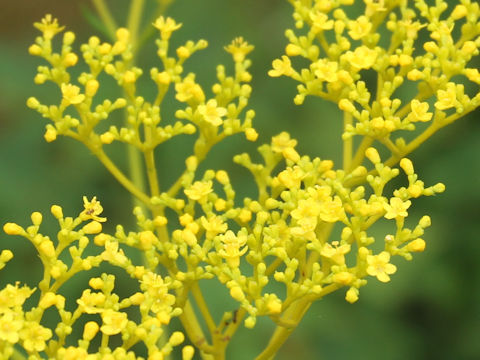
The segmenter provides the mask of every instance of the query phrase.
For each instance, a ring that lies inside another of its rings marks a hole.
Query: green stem
[[[150,206],[150,197],[137,186],[134,178],[133,182],[125,176],[123,172],[119,170],[115,164],[112,161],[105,153],[102,149],[96,149],[92,146],[86,145],[97,157],[101,162],[114,177],[119,181],[121,185],[125,188],[137,199],[148,206]]]
[[[99,16],[106,27],[108,32],[108,34],[112,40],[115,39],[115,34],[116,30],[118,27],[109,9],[104,0],[92,0],[92,2]]]
[[[291,334],[298,324],[312,303],[308,300],[302,299],[287,309],[287,310],[281,320],[293,324],[293,326],[289,327],[277,326],[267,346],[260,355],[256,357],[256,360],[271,360],[275,355]]]
[[[197,317],[192,307],[191,303],[187,300],[183,308],[183,311],[179,318],[190,340],[193,344],[197,348],[205,353],[212,354],[215,349],[210,345],[209,345],[202,329],[197,319]]]
[[[348,171],[351,167],[352,160],[353,156],[353,139],[354,138],[350,137],[344,140],[343,141],[343,170]],[[352,125],[353,123],[353,117],[351,113],[345,111],[344,114],[344,131],[346,131],[348,125]]]
[[[22,354],[15,348],[13,348],[13,352],[10,358],[12,360],[25,360],[28,358]]]
[[[130,178],[135,186],[139,189],[145,194],[145,181],[141,154],[139,150],[132,145],[127,146],[127,151],[128,167]],[[134,206],[139,206],[142,208],[149,204],[149,200],[146,202],[142,200],[137,197],[137,199],[134,199]]]
[[[191,290],[192,294],[205,321],[208,329],[211,335],[213,336],[217,328],[215,322],[212,317],[204,298],[200,288],[198,282],[197,282],[192,285]]]
[[[365,152],[368,147],[370,147],[374,140],[373,138],[365,136],[362,140],[362,141],[356,151],[352,161],[350,165],[350,167],[347,172],[349,173],[359,166],[360,166],[363,161],[365,157]]]
[[[132,0],[131,5],[129,10],[129,14],[127,22],[127,27],[130,33],[133,49],[133,53],[137,55],[138,49],[138,37],[141,20],[144,6],[144,0]]]

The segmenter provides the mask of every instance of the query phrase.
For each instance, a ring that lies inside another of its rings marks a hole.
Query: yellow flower
[[[446,85],[446,90],[438,90],[437,93],[437,97],[438,101],[435,103],[435,107],[440,110],[445,110],[451,108],[455,106],[457,102],[456,95],[456,88],[455,84],[450,82]]]
[[[89,359],[89,356],[92,357],[96,355],[89,355],[87,351],[85,349],[77,347],[71,346],[67,347],[69,348],[60,348],[57,353],[57,358],[64,360],[84,360]]]
[[[348,63],[350,63],[353,68],[357,70],[366,69],[372,67],[376,60],[377,56],[377,52],[363,45],[358,47],[353,51],[348,51],[344,56]]]
[[[106,335],[114,335],[120,333],[126,326],[128,322],[127,314],[122,312],[118,312],[111,309],[108,309],[101,313],[103,324],[100,328],[101,332]]]
[[[272,151],[276,153],[280,153],[287,159],[289,159],[295,162],[301,158],[294,148],[298,142],[294,139],[290,139],[290,135],[286,132],[279,133],[279,135],[272,137]]]
[[[227,114],[227,110],[225,108],[217,106],[217,101],[214,99],[210,99],[206,105],[198,105],[198,112],[203,116],[204,120],[213,125],[214,126],[218,126],[224,122],[221,118]]]
[[[5,312],[7,309],[22,306],[26,299],[30,297],[30,295],[36,290],[30,288],[26,286],[19,288],[19,283],[17,282],[14,286],[8,283],[5,288],[0,291],[0,313]]]
[[[328,15],[322,12],[318,11],[314,12],[310,12],[310,18],[312,21],[312,31],[315,33],[322,32],[320,31],[328,30],[332,29],[334,25],[334,22],[331,18],[329,21]]]
[[[192,200],[200,202],[204,202],[207,198],[207,195],[213,191],[212,186],[212,182],[210,181],[195,181],[189,188],[184,190],[184,193]]]
[[[420,102],[419,100],[415,99],[411,101],[411,107],[413,119],[411,120],[416,121],[421,121],[423,122],[430,121],[433,115],[433,113],[428,112],[429,106],[430,105],[426,102]]]
[[[329,243],[325,243],[320,252],[320,256],[321,255],[330,259],[338,265],[345,265],[345,254],[349,253],[352,247],[348,244],[344,244],[338,247],[338,241],[333,241],[332,245]]]
[[[76,301],[80,307],[82,311],[88,314],[94,314],[103,312],[103,307],[105,303],[106,298],[103,293],[92,293],[90,288],[83,291],[81,298]]]
[[[202,225],[206,231],[206,238],[208,239],[212,239],[218,234],[223,233],[227,230],[228,226],[226,223],[224,223],[222,218],[218,216],[214,215],[208,218],[208,219],[203,216],[202,215],[201,221]]]
[[[233,268],[237,268],[240,264],[240,257],[245,254],[248,249],[246,245],[247,239],[247,235],[239,232],[236,236],[233,231],[229,230],[220,238],[223,244],[223,248],[219,252],[220,256],[226,259],[228,265]]]
[[[35,22],[33,26],[42,32],[45,39],[49,40],[53,38],[57,33],[61,32],[64,28],[59,26],[58,21],[56,18],[52,18],[52,14],[48,14],[40,21],[42,22]]]
[[[302,179],[306,176],[304,172],[300,167],[296,166],[294,167],[289,167],[283,171],[278,174],[278,179],[281,184],[290,189],[295,188],[300,188]]]
[[[19,331],[23,326],[23,320],[19,318],[19,314],[12,311],[5,312],[0,318],[0,340],[10,342],[8,343],[14,344],[18,342],[19,338]]]
[[[366,16],[362,15],[354,21],[349,21],[348,26],[350,30],[348,33],[352,39],[357,40],[361,39],[369,33],[372,27],[372,23],[371,22]]]
[[[338,68],[338,63],[336,62],[332,62],[325,59],[321,59],[315,63],[315,69],[314,73],[316,77],[323,81],[332,82],[334,82],[338,80],[337,72]]]
[[[292,75],[294,71],[291,65],[291,61],[288,57],[284,55],[281,59],[275,59],[272,63],[273,69],[268,72],[268,75],[272,77],[278,77],[283,75],[287,76],[291,76]]]
[[[163,16],[159,16],[153,24],[154,27],[156,28],[160,31],[161,37],[163,40],[167,40],[171,37],[172,32],[180,28],[182,25],[181,23],[177,24],[173,18],[167,17],[166,20]]]
[[[80,88],[77,86],[70,84],[61,83],[61,90],[63,98],[62,102],[66,106],[73,104],[73,105],[81,103],[85,99],[85,95],[84,94],[80,94]]]
[[[187,76],[182,82],[175,85],[176,95],[176,100],[183,102],[188,102],[189,100],[193,100],[200,103],[205,100],[205,96],[202,89],[200,85],[196,84],[194,80],[194,76]]]
[[[245,58],[246,55],[251,52],[254,48],[254,46],[249,44],[245,41],[244,41],[243,37],[236,37],[229,45],[225,47],[225,50],[231,54],[232,54],[233,58],[235,62],[242,62]]]
[[[330,222],[332,223],[341,220],[345,218],[345,213],[343,205],[341,200],[337,195],[333,199],[330,197],[325,200],[322,204],[320,214],[320,219],[326,222]]]
[[[409,216],[408,215],[407,209],[409,208],[411,204],[410,200],[405,201],[405,202],[401,199],[397,197],[394,197],[390,199],[390,204],[384,204],[384,209],[386,210],[386,214],[384,216],[385,218],[390,219],[405,217]]]
[[[96,196],[93,197],[92,200],[88,200],[86,196],[83,196],[84,208],[84,210],[80,213],[79,217],[84,221],[89,220],[93,220],[99,222],[105,222],[106,218],[97,216],[99,215],[103,212],[103,208],[100,203],[100,202],[96,200]]]
[[[102,252],[101,256],[103,260],[111,262],[115,264],[125,264],[128,260],[128,259],[125,255],[123,250],[119,248],[119,244],[117,241],[113,241],[107,240],[105,244],[105,250]]]
[[[389,275],[396,273],[396,266],[389,263],[390,259],[390,253],[383,251],[378,255],[372,256],[374,255],[367,255],[367,261],[368,265],[366,270],[368,274],[372,276],[376,276],[378,280],[382,282],[386,282],[390,281]]]
[[[36,322],[31,321],[25,323],[23,329],[19,332],[20,337],[23,341],[23,347],[29,352],[37,352],[45,350],[46,346],[46,341],[52,337],[52,331],[49,329],[42,326]]]

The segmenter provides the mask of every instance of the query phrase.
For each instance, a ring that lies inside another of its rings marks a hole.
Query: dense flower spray
[[[140,95],[136,82],[145,72],[134,64],[139,44],[138,21],[130,20],[128,28],[115,28],[107,9],[95,2],[113,40],[109,42],[94,36],[74,51],[75,36],[49,14],[34,26],[42,33],[28,51],[48,63],[38,67],[35,83],[54,82],[62,94],[57,103],[49,105],[32,96],[26,104],[48,120],[44,137],[48,143],[63,135],[80,141],[141,204],[133,210],[139,229],[128,232],[119,224],[113,234],[104,233],[101,226],[106,220],[99,200],[83,198],[84,208],[76,217],[65,216],[60,205],[51,206],[51,213],[58,221],[60,230],[53,238],[40,232],[43,215],[34,211],[26,228],[10,222],[4,225],[5,233],[24,237],[35,246],[45,272],[36,289],[18,283],[6,285],[0,292],[0,353],[2,358],[109,359],[164,359],[178,346],[184,360],[192,359],[196,352],[204,359],[225,359],[226,347],[241,324],[252,329],[260,316],[268,316],[277,326],[269,342],[257,359],[271,359],[314,302],[335,291],[343,291],[346,301],[354,304],[369,279],[388,283],[398,270],[393,260],[398,256],[411,260],[414,253],[425,250],[424,230],[432,224],[429,215],[406,223],[409,211],[418,197],[435,195],[446,190],[442,183],[427,185],[419,177],[408,155],[437,131],[468,113],[480,105],[480,93],[467,95],[462,81],[480,84],[480,72],[468,64],[479,52],[480,41],[479,4],[465,0],[452,7],[440,0],[429,6],[426,1],[386,0],[291,0],[295,29],[287,29],[285,54],[273,61],[270,77],[287,76],[299,83],[295,103],[300,105],[307,96],[317,96],[337,104],[344,116],[343,163],[339,168],[330,160],[302,155],[296,149],[297,142],[286,131],[272,137],[271,143],[258,146],[262,161],[256,164],[247,153],[236,155],[234,161],[250,170],[258,188],[258,198],[243,197],[234,190],[228,173],[220,168],[197,170],[213,146],[227,137],[241,133],[251,142],[259,137],[251,122],[255,114],[248,106],[251,90],[248,55],[254,47],[240,37],[224,48],[232,57],[235,71],[228,75],[224,65],[217,66],[217,81],[208,93],[192,73],[184,73],[184,62],[208,45],[205,40],[189,41],[172,51],[169,40],[182,26],[170,17],[160,16],[152,23],[157,32],[157,54],[163,67],[150,69],[148,74],[158,90],[152,101]],[[154,154],[158,146],[178,135],[196,136],[192,152],[185,160],[185,170],[170,187],[160,188]],[[107,264],[117,267],[137,283],[138,290],[123,299],[115,293],[116,277],[108,273],[93,278],[71,308],[59,289],[77,273]],[[144,160],[149,189],[145,192],[126,173],[122,172],[108,155],[109,147],[114,142],[124,143]],[[236,308],[225,308],[221,320],[215,322],[198,282],[213,279],[219,281],[237,303]],[[162,104],[170,88],[179,104],[173,124],[163,119]],[[122,96],[106,100],[102,83],[105,76],[113,78],[122,92]],[[370,228],[378,221],[391,222],[391,231],[375,239]],[[44,312],[55,307],[59,320],[55,328],[45,326]],[[169,322],[178,316],[185,331],[166,335]],[[119,109],[125,112],[125,124],[104,126]],[[73,79],[70,70],[83,58],[88,69]],[[128,247],[143,253],[143,263],[137,263],[125,254]],[[80,320],[84,324],[82,338],[71,340],[72,329]],[[403,172],[406,182],[391,191],[391,181]],[[11,250],[0,253],[0,269],[13,257]],[[35,293],[39,294],[38,302],[27,309],[25,303]],[[283,284],[284,292],[272,291],[271,283]],[[410,140],[403,135],[418,128],[419,134]],[[52,41],[63,33],[59,51]],[[143,343],[143,356],[131,349]],[[402,86],[415,90],[404,97]],[[373,75],[377,87],[366,86]],[[162,10],[170,1],[159,1]],[[379,45],[387,38],[387,47]],[[353,138],[361,138],[356,147]]]

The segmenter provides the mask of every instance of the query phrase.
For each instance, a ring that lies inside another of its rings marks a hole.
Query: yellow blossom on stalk
[[[8,311],[3,313],[0,317],[0,340],[10,342],[8,343],[14,344],[18,342],[19,338],[19,332],[23,325],[24,321],[19,315],[19,314],[13,311]]]
[[[361,39],[365,36],[371,31],[372,27],[372,22],[365,16],[363,15],[353,21],[348,22],[348,27],[350,30],[348,33],[352,39],[357,40]]]
[[[45,39],[49,40],[53,38],[57,33],[61,32],[64,28],[59,26],[58,21],[55,17],[54,19],[51,14],[47,14],[41,21],[42,22],[35,22],[34,25],[36,28],[42,32]]]
[[[333,223],[343,219],[345,216],[345,211],[341,199],[336,196],[334,198],[328,197],[322,204],[320,212],[320,219],[324,221]]]
[[[312,32],[317,33],[325,30],[329,30],[333,28],[334,22],[331,18],[329,21],[328,15],[322,12],[319,11],[310,13],[310,18],[312,21]]]
[[[375,62],[377,58],[377,52],[373,49],[371,49],[364,45],[356,48],[353,52],[349,51],[345,54],[345,58],[350,65],[356,70],[367,69],[371,68]]]
[[[172,32],[179,29],[182,25],[181,23],[179,24],[176,23],[175,20],[169,17],[165,18],[163,16],[159,16],[153,24],[153,26],[159,30],[161,35],[162,40],[168,40],[171,36]]]
[[[322,59],[315,63],[315,69],[314,73],[320,80],[330,82],[334,82],[338,80],[337,72],[338,68],[338,63],[336,62],[329,61],[325,59]]]
[[[291,76],[292,75],[294,71],[291,65],[291,63],[290,59],[286,56],[282,56],[282,58],[280,59],[275,59],[272,64],[273,68],[273,69],[268,72],[268,75],[272,77],[278,77],[283,75],[287,76]]]
[[[292,167],[289,167],[278,174],[278,179],[280,183],[288,188],[300,188],[301,182],[301,181],[305,176],[305,174],[301,168],[297,166]]]
[[[278,135],[272,138],[272,150],[277,153],[281,153],[284,157],[295,162],[298,161],[300,157],[296,150],[294,149],[297,143],[296,139],[291,139],[289,134],[287,132],[283,132]]]
[[[224,49],[232,55],[235,62],[242,62],[245,58],[245,56],[251,52],[254,48],[254,46],[247,43],[243,38],[244,37],[237,37],[227,46]]]
[[[432,119],[433,113],[428,112],[429,106],[430,105],[426,102],[420,102],[419,100],[415,99],[411,101],[412,116],[412,120],[415,121],[420,121],[424,122],[429,121]]]
[[[37,352],[45,350],[46,346],[46,341],[52,337],[52,331],[49,329],[42,326],[39,323],[32,321],[25,323],[22,329],[19,334],[23,342],[23,346],[27,351],[31,352],[35,351]]]
[[[229,230],[220,238],[223,244],[223,248],[219,252],[220,256],[226,259],[228,265],[233,268],[237,268],[240,264],[240,257],[246,253],[247,249],[246,245],[247,237],[244,233],[239,233],[237,236],[233,231]]]
[[[79,217],[84,221],[89,220],[93,220],[99,222],[105,222],[107,219],[104,217],[100,217],[97,215],[99,215],[103,212],[103,208],[100,203],[99,200],[98,202],[95,195],[92,199],[93,200],[88,200],[87,196],[83,196],[84,208],[84,210],[80,213]]]
[[[80,88],[77,86],[70,84],[65,84],[65,83],[61,85],[61,90],[63,97],[63,102],[65,106],[78,104],[82,102],[85,98],[85,94],[80,94]]]
[[[394,274],[397,269],[395,265],[389,263],[390,259],[390,253],[384,251],[377,255],[367,255],[367,261],[368,265],[366,270],[368,274],[372,276],[376,276],[379,281],[384,282],[389,282],[390,280],[389,275]]]
[[[0,313],[12,308],[20,306],[24,303],[26,299],[30,297],[30,296],[36,289],[31,289],[27,286],[19,287],[18,281],[14,286],[10,284],[6,284],[8,285],[0,291]]]
[[[198,111],[206,121],[214,126],[219,126],[224,122],[221,118],[227,114],[227,110],[225,108],[217,106],[217,101],[214,99],[212,99],[207,102],[207,104],[198,106]]]
[[[184,190],[184,192],[188,197],[190,199],[195,201],[202,202],[206,201],[207,195],[213,191],[212,186],[212,182],[210,181],[195,181],[189,188]]]
[[[435,107],[440,110],[445,110],[453,107],[457,104],[456,93],[456,88],[455,84],[451,82],[447,84],[446,90],[438,90],[437,93],[437,97],[438,101],[435,103]]]
[[[212,239],[218,234],[223,233],[228,229],[228,225],[225,223],[221,217],[214,215],[208,218],[202,217],[201,220],[202,225],[206,231],[206,238],[208,239]]]
[[[332,244],[328,243],[325,244],[319,254],[330,259],[338,265],[344,265],[345,263],[345,254],[349,253],[352,247],[348,244],[344,244],[340,246],[338,246],[338,242],[333,242]]]
[[[407,210],[410,206],[411,205],[411,201],[410,200],[404,201],[398,197],[394,197],[390,199],[390,204],[384,204],[384,207],[386,211],[385,218],[390,219],[399,218],[403,218],[408,216]]]
[[[177,100],[183,102],[188,102],[189,100],[193,100],[197,102],[204,102],[205,96],[202,89],[199,85],[195,83],[193,76],[188,76],[182,82],[175,85],[176,97]]]
[[[118,312],[111,309],[107,309],[101,313],[103,324],[100,328],[103,334],[108,335],[114,335],[120,333],[126,326],[128,322],[127,314],[122,312]]]

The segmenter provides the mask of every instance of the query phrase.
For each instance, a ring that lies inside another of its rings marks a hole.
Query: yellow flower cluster
[[[137,81],[144,71],[133,62],[138,45],[136,32],[121,28],[111,32],[115,41],[105,42],[94,36],[79,48],[88,68],[73,81],[69,69],[76,66],[80,56],[72,50],[75,34],[65,31],[60,51],[53,50],[52,39],[64,30],[49,14],[36,26],[42,33],[28,51],[45,59],[49,65],[38,67],[35,83],[54,82],[62,94],[56,105],[46,105],[32,96],[26,104],[52,122],[46,126],[45,139],[49,142],[64,134],[83,143],[130,193],[145,206],[134,208],[138,229],[128,232],[119,224],[114,234],[103,233],[103,208],[97,199],[83,198],[84,208],[77,217],[65,217],[61,206],[50,207],[61,228],[54,239],[39,232],[43,215],[34,211],[31,226],[24,228],[14,223],[4,224],[6,234],[23,236],[34,245],[44,268],[44,277],[35,290],[17,283],[0,289],[0,357],[9,359],[20,346],[31,359],[49,358],[82,359],[144,359],[131,349],[142,342],[149,360],[163,359],[185,340],[184,333],[175,332],[166,340],[161,337],[173,317],[178,317],[192,345],[183,346],[182,359],[192,359],[196,348],[204,359],[224,359],[226,346],[241,324],[251,329],[261,315],[271,318],[277,326],[271,342],[258,359],[270,359],[298,324],[312,302],[342,288],[347,302],[354,303],[369,278],[388,283],[398,267],[391,262],[396,255],[410,261],[413,253],[425,250],[424,230],[431,225],[430,217],[424,215],[412,229],[405,222],[416,198],[444,192],[444,184],[425,186],[407,156],[439,129],[478,107],[480,94],[467,95],[458,75],[480,85],[479,71],[467,65],[480,47],[479,4],[464,0],[451,10],[443,0],[430,7],[424,0],[416,0],[413,9],[406,0],[363,0],[360,15],[347,10],[354,0],[289,0],[293,7],[296,30],[287,30],[286,54],[273,61],[269,76],[288,76],[300,83],[295,102],[300,105],[309,94],[335,102],[344,113],[343,167],[337,169],[332,161],[299,154],[296,140],[283,131],[258,148],[262,161],[256,164],[247,153],[236,155],[233,161],[251,171],[259,192],[256,199],[237,195],[227,172],[218,168],[199,171],[200,165],[214,145],[233,134],[244,133],[248,141],[255,141],[259,135],[251,125],[255,112],[246,108],[251,92],[248,54],[254,49],[241,37],[224,48],[233,57],[234,71],[230,76],[223,65],[217,66],[217,80],[210,95],[197,81],[195,73],[184,73],[184,61],[207,46],[206,40],[188,41],[171,54],[170,39],[182,25],[170,18],[160,17],[152,24],[158,30],[157,53],[163,67],[148,71],[157,91],[152,102],[138,95]],[[154,152],[164,142],[179,134],[197,135],[183,172],[170,187],[160,188]],[[138,284],[137,290],[123,300],[114,292],[116,277],[107,273],[92,278],[71,309],[60,288],[76,274],[106,264],[120,268]],[[109,143],[123,142],[143,156],[149,191],[144,190],[117,167],[107,153]],[[227,289],[236,306],[226,306],[220,321],[215,321],[198,283],[214,278]],[[178,103],[177,121],[168,125],[162,117],[161,105],[171,88]],[[105,100],[100,76],[113,77],[124,96]],[[60,319],[54,331],[43,325],[45,309],[55,307]],[[425,123],[426,130],[409,142],[400,136],[392,137],[397,130],[413,130]],[[392,223],[392,230],[375,240],[372,228],[378,221]],[[101,126],[121,108],[126,109],[124,125]],[[86,318],[82,338],[75,342],[69,336],[78,320]],[[127,247],[141,252],[143,264],[137,264],[128,256]],[[398,95],[409,82],[419,89],[413,96]],[[407,182],[393,190],[391,181],[403,171]],[[27,310],[24,303],[36,291],[41,292],[37,303]],[[0,255],[0,270],[14,255],[6,249]],[[371,73],[376,75],[376,88],[366,84]],[[432,38],[419,48],[417,44],[425,34]],[[308,65],[302,68],[295,57],[304,57]],[[354,150],[353,136],[364,137]],[[378,45],[388,36],[389,48]],[[386,22],[386,33],[378,30]],[[385,148],[377,150],[375,141]]]
[[[438,130],[477,108],[480,104],[480,94],[478,90],[480,74],[475,66],[471,68],[472,59],[479,54],[480,32],[478,25],[480,14],[479,3],[469,0],[461,0],[455,7],[443,0],[429,6],[426,0],[410,1],[365,1],[343,0],[289,0],[293,7],[296,30],[290,29],[285,32],[289,42],[281,59],[274,60],[270,76],[287,76],[299,82],[297,95],[293,101],[300,105],[309,94],[337,103],[348,119],[345,124],[343,139],[361,135],[366,139],[364,149],[376,139],[390,151],[397,161],[418,146],[418,142],[408,142],[401,136],[393,133],[400,130],[414,131],[420,123],[427,123],[428,127],[422,135],[422,141]],[[467,94],[464,83],[476,89],[471,96]],[[306,59],[308,65],[296,65],[298,57]],[[386,23],[386,31],[380,30],[381,23]],[[381,47],[381,42],[388,43],[388,47]],[[356,9],[350,11],[350,5]]]
[[[125,255],[116,239],[101,232],[100,222],[107,219],[98,217],[102,211],[101,204],[94,198],[90,201],[84,196],[84,209],[76,218],[64,217],[62,208],[57,205],[51,206],[51,212],[58,221],[60,229],[54,241],[38,232],[42,222],[42,215],[38,212],[32,213],[32,225],[25,229],[14,223],[4,224],[4,230],[7,234],[24,236],[36,247],[44,268],[44,277],[39,284],[40,296],[36,304],[27,309],[24,302],[37,290],[17,284],[7,284],[0,292],[0,331],[1,357],[7,359],[16,351],[15,347],[20,345],[32,359],[41,359],[40,354],[45,354],[48,358],[89,359],[144,359],[129,349],[140,342],[145,344],[149,359],[162,359],[172,352],[173,348],[184,342],[184,334],[175,331],[161,347],[158,342],[171,318],[180,315],[183,310],[175,306],[175,297],[171,292],[181,286],[179,282],[168,277],[163,278],[143,266],[135,266]],[[90,270],[105,262],[121,267],[138,283],[138,291],[123,299],[113,292],[115,285],[115,276],[104,274],[100,277],[93,277],[88,282],[89,288],[84,290],[73,309],[66,309],[66,298],[59,293],[61,286],[79,272]],[[86,317],[90,320],[83,325],[83,334],[77,345],[65,346],[74,325]],[[43,325],[46,309],[55,307],[60,319],[54,332]],[[184,360],[193,358],[194,349],[188,345],[183,348]],[[108,337],[122,334],[123,343],[114,347]],[[96,255],[85,255],[85,250],[93,242],[97,247]],[[0,257],[3,264],[13,257],[11,252],[3,251]],[[103,339],[96,352],[92,353],[91,344],[99,337]],[[134,307],[139,309],[140,319],[131,316],[128,309]],[[141,232],[136,237],[139,244],[145,241],[145,232]],[[70,253],[70,261],[65,261],[64,252]],[[99,318],[95,322],[91,315],[95,315]]]

